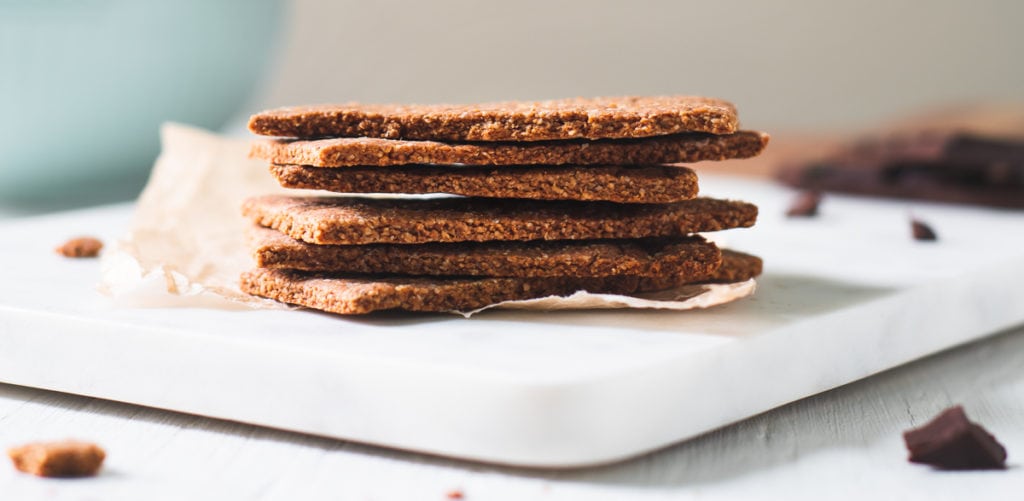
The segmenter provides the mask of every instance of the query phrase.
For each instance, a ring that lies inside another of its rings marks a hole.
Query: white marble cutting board
[[[644,453],[793,401],[1024,322],[1024,212],[830,196],[817,219],[791,220],[782,216],[793,192],[760,181],[703,177],[705,194],[752,200],[762,208],[756,228],[727,232],[730,246],[764,256],[767,268],[754,298],[701,312],[597,311],[556,312],[492,311],[467,319],[451,315],[400,315],[346,318],[306,311],[231,311],[194,308],[118,309],[94,289],[99,270],[96,260],[68,260],[54,255],[52,248],[71,235],[92,234],[112,240],[123,232],[132,208],[121,206],[8,222],[0,227],[0,381],[92,396],[417,451],[514,465],[565,467],[605,463]],[[916,242],[910,238],[908,218],[911,212],[938,230],[940,242]]]

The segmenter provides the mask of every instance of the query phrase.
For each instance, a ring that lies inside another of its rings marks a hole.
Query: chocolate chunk
[[[917,219],[912,219],[911,224],[912,234],[914,239],[920,241],[937,241],[937,235],[931,227],[925,223]]]
[[[787,211],[787,217],[815,217],[818,213],[819,205],[822,199],[821,193],[816,191],[807,191],[799,194]]]
[[[1024,208],[1024,140],[986,137],[964,133],[935,133],[923,132],[916,135],[899,135],[880,140],[862,141],[832,156],[810,164],[782,170],[779,176],[783,182],[799,188],[901,198],[919,199],[1012,208]]]
[[[1004,447],[982,427],[968,420],[962,407],[958,405],[945,410],[930,422],[921,427],[904,432],[904,439],[910,454],[908,460],[917,463],[928,464],[940,469],[954,470],[975,469],[1005,469],[1006,452]]]

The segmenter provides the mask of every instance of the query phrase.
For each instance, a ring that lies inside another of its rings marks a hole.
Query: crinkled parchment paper
[[[198,306],[216,308],[285,308],[280,303],[247,295],[238,286],[239,275],[253,265],[245,244],[244,232],[249,223],[240,216],[240,204],[248,196],[277,192],[297,192],[280,188],[268,171],[265,161],[248,159],[248,141],[223,137],[179,124],[165,124],[161,131],[162,151],[154,167],[148,184],[139,199],[129,233],[103,256],[101,289],[119,305],[141,307]],[[492,307],[545,310],[568,309],[647,308],[679,310],[708,307],[751,295],[755,287],[754,280],[740,283],[686,286],[675,290],[631,296],[578,292],[568,297],[551,297],[520,301],[510,301],[463,313],[467,316]]]

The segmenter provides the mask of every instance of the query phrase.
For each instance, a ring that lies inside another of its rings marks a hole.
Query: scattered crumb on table
[[[90,258],[98,256],[103,246],[102,241],[93,237],[83,236],[70,239],[56,248],[56,252],[63,256],[71,258]]]
[[[23,472],[43,477],[79,477],[96,475],[102,465],[106,455],[105,451],[94,443],[68,439],[59,441],[31,443],[11,448],[7,452],[16,469]]]

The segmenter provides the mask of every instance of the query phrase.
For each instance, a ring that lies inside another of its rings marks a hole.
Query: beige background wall
[[[256,107],[352,100],[366,101],[451,102],[505,99],[530,99],[586,95],[695,93],[724,97],[738,104],[745,124],[752,127],[844,128],[866,126],[876,120],[934,105],[983,100],[1024,100],[1024,2],[1008,0],[968,1],[869,1],[839,2],[808,0],[772,1],[540,1],[342,1],[296,0],[275,71]]]

